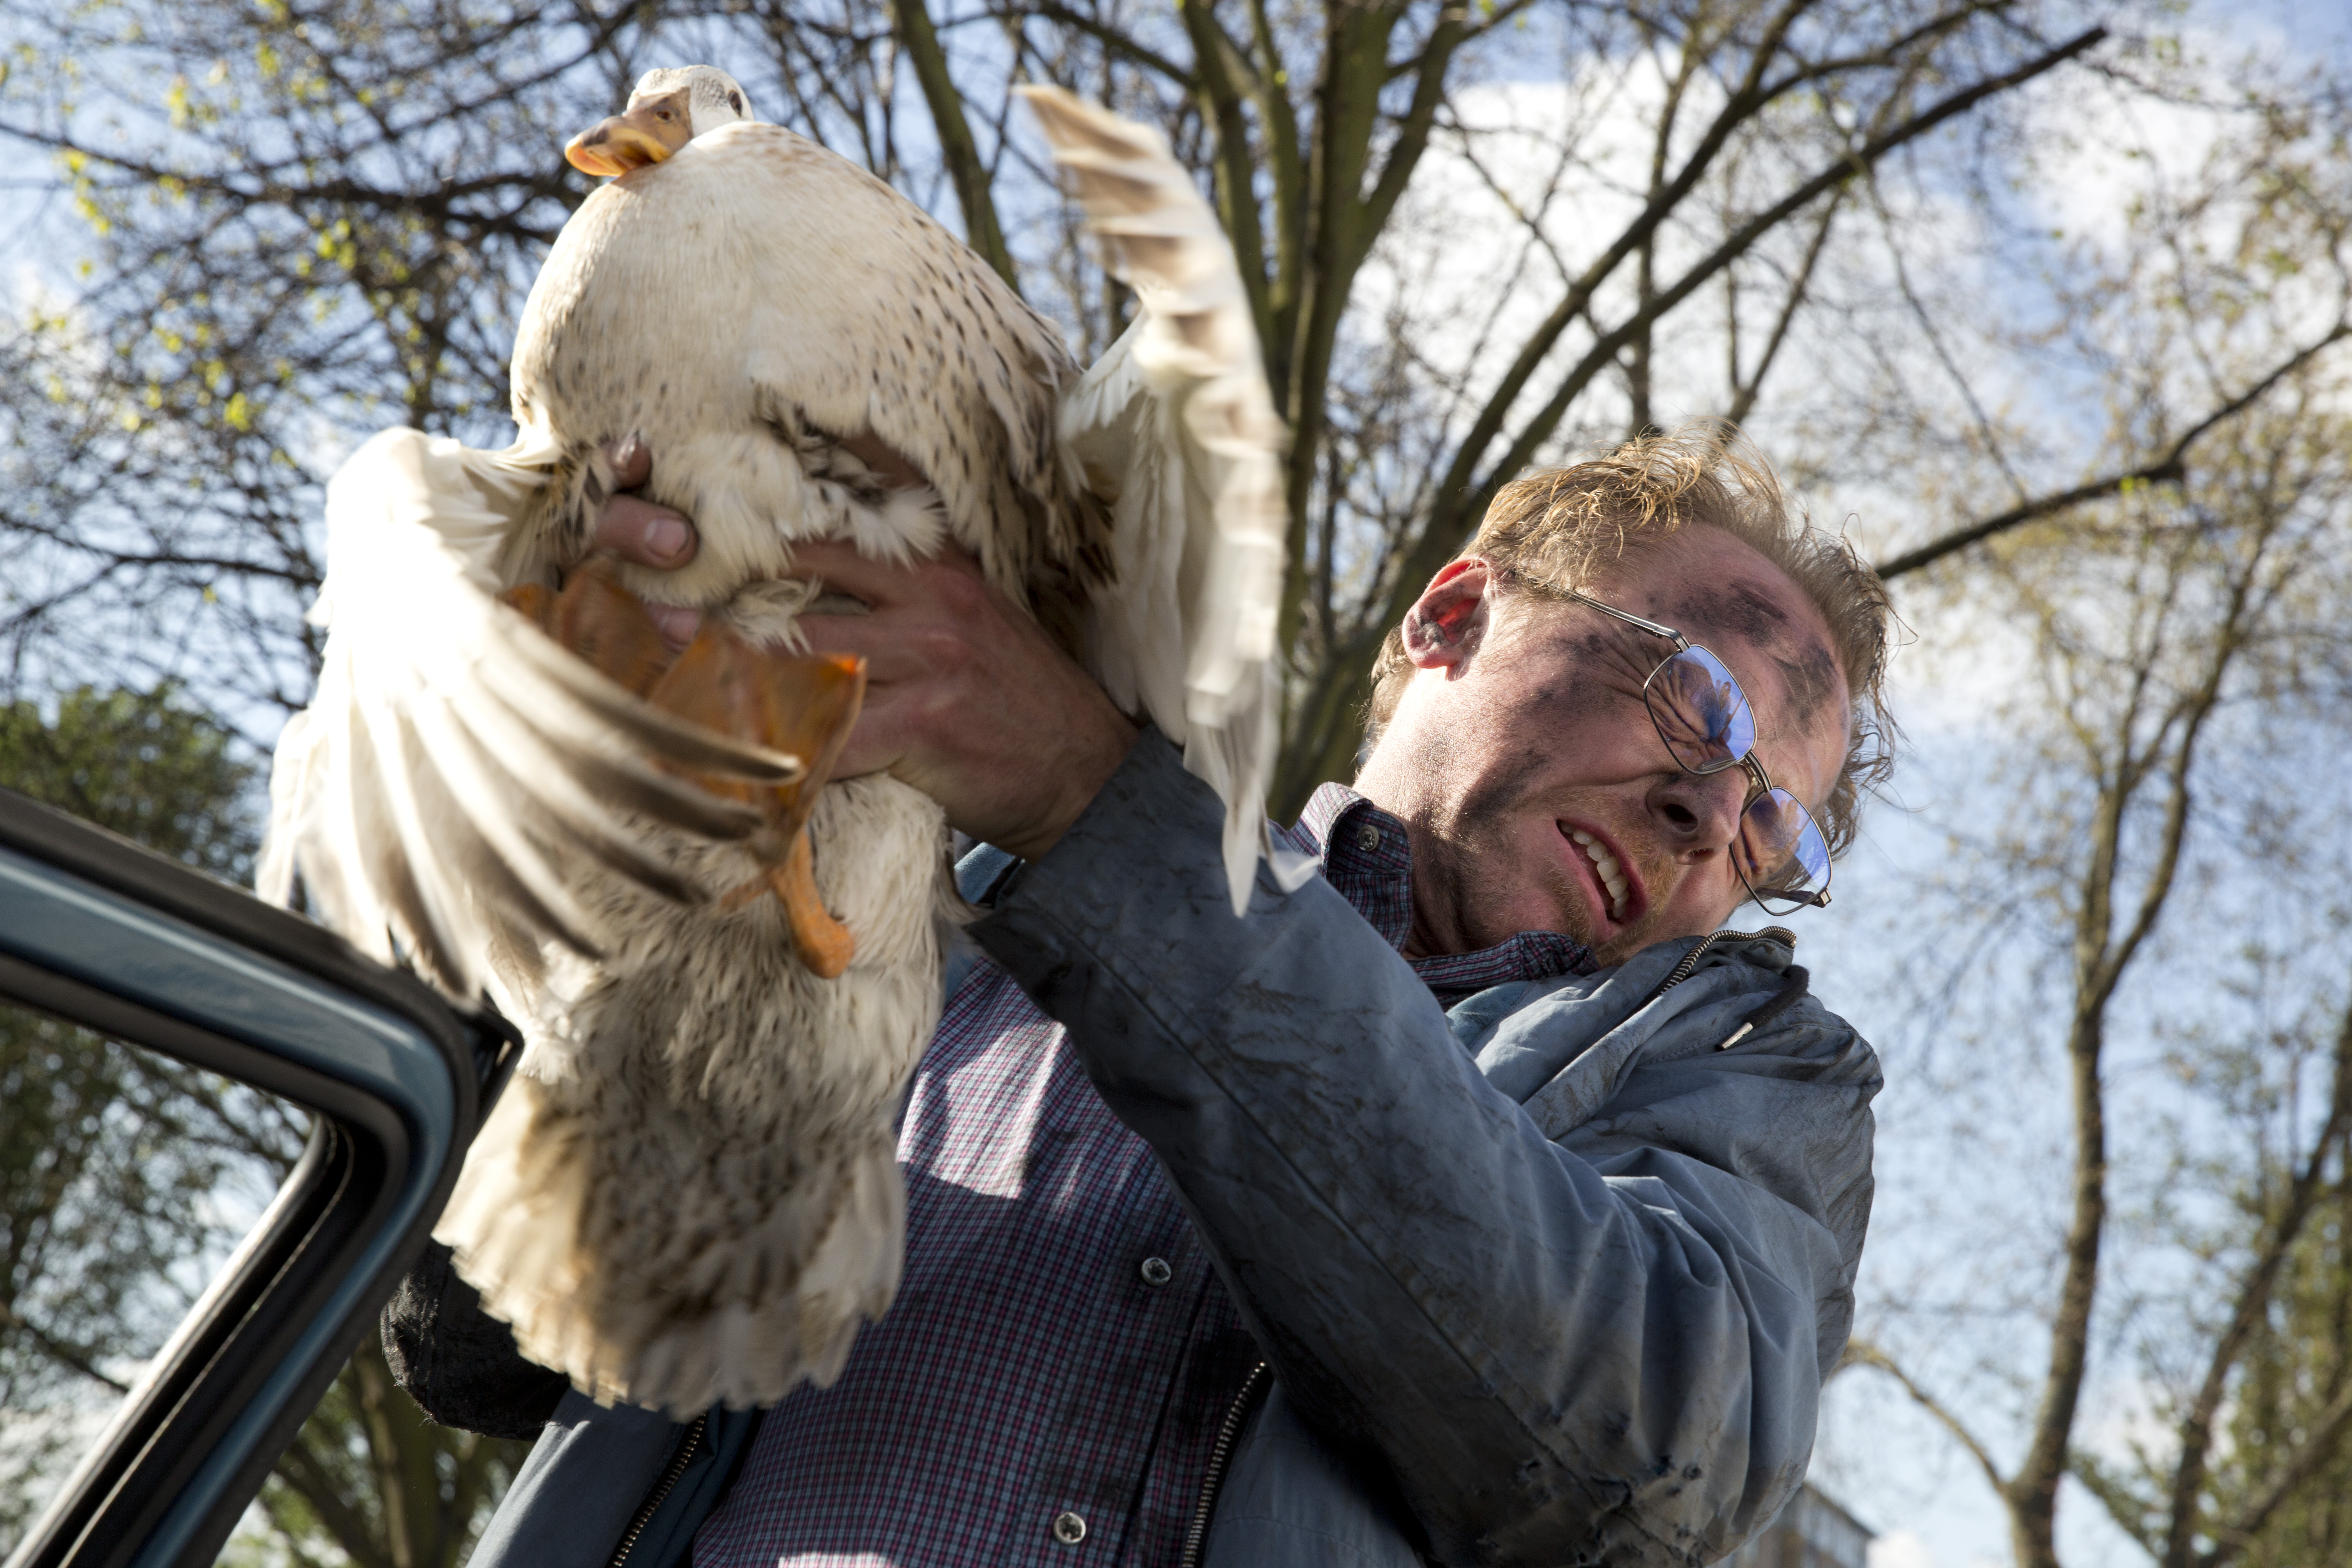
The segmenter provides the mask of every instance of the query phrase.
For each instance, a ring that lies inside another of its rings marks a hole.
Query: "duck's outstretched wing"
[[[532,969],[549,940],[593,955],[605,942],[598,915],[571,890],[583,871],[605,871],[681,902],[703,896],[646,848],[648,825],[667,825],[712,840],[739,840],[759,830],[761,816],[654,764],[782,784],[801,775],[798,761],[709,731],[656,708],[569,652],[498,595],[497,561],[542,472],[525,454],[481,452],[404,428],[374,437],[338,473],[328,490],[329,575],[310,618],[329,629],[315,700],[287,726],[275,754],[270,826],[257,881],[264,897],[288,903],[299,875],[311,913],[381,962],[409,964],[455,999],[472,1003],[497,961]]]
[[[1269,851],[1263,805],[1277,749],[1277,614],[1284,573],[1286,514],[1280,460],[1284,434],[1266,384],[1250,307],[1230,245],[1185,170],[1159,134],[1051,87],[1022,88],[1094,231],[1105,237],[1110,268],[1135,289],[1140,308],[1135,323],[1062,401],[1059,432],[1090,488],[1112,502],[1115,581],[1095,597],[1098,675],[1117,703],[1145,715],[1184,748],[1187,769],[1214,786],[1228,805],[1224,855],[1234,910],[1244,909],[1260,852]],[[1287,883],[1298,874],[1284,856],[1276,868]]]

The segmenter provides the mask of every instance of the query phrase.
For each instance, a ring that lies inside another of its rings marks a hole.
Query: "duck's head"
[[[574,138],[564,147],[567,162],[591,174],[609,177],[667,159],[689,140],[730,122],[756,121],[746,94],[735,80],[712,66],[650,70],[638,81],[623,113],[606,119]]]

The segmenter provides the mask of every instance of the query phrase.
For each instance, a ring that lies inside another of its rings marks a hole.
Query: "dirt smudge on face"
[[[1432,952],[1475,950],[1508,935],[1488,930],[1487,897],[1496,856],[1512,856],[1511,833],[1555,759],[1543,742],[1530,737],[1517,742],[1453,796],[1450,809],[1414,837],[1416,945]],[[1426,756],[1423,765],[1445,766],[1438,755]],[[1586,941],[1591,933],[1573,930],[1570,934]],[[1567,889],[1553,888],[1556,900]]]
[[[1835,698],[1842,680],[1836,659],[1829,648],[1809,637],[1794,658],[1775,654],[1772,660],[1780,671],[1792,704],[1791,723],[1798,728],[1809,728],[1823,704]]]
[[[1563,911],[1572,937],[1588,942],[1582,890],[1564,867],[1527,867],[1517,839],[1564,752],[1614,704],[1640,701],[1623,679],[1596,679],[1595,671],[1620,651],[1609,627],[1558,605],[1526,599],[1497,618],[1472,667],[1487,680],[1508,669],[1499,684],[1507,694],[1488,699],[1469,724],[1429,735],[1415,757],[1416,769],[1428,783],[1425,798],[1444,804],[1413,836],[1416,949],[1468,951],[1506,939],[1517,927],[1496,908],[1496,866],[1506,864],[1543,887],[1546,902]]]
[[[1791,710],[1783,721],[1792,728],[1808,728],[1825,701],[1835,699],[1842,678],[1833,652],[1788,611],[1782,599],[1761,583],[1737,578],[1721,586],[1687,593],[1671,609],[1685,623],[1679,627],[1691,641],[1704,643],[1709,634],[1739,637],[1763,651],[1781,675]],[[1737,668],[1736,654],[1729,661]]]

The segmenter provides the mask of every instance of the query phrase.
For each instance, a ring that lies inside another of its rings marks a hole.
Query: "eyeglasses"
[[[1769,913],[1780,915],[1830,903],[1831,862],[1825,837],[1796,795],[1773,785],[1753,752],[1756,731],[1753,710],[1735,677],[1709,649],[1690,644],[1680,633],[1569,589],[1564,595],[1674,644],[1675,650],[1654,668],[1643,686],[1643,702],[1672,759],[1686,773],[1706,777],[1737,765],[1744,767],[1752,784],[1732,849],[1734,866],[1751,897]]]

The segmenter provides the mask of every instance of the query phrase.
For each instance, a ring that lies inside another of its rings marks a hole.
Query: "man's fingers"
[[[909,459],[870,432],[840,440],[840,446],[865,463],[888,489],[898,489],[922,487],[929,482]]]
[[[908,746],[908,727],[885,705],[878,705],[871,697],[862,709],[832,772],[835,778],[843,779],[886,771],[897,763]]]
[[[699,626],[701,616],[698,611],[689,607],[649,605],[645,606],[667,644],[675,650],[682,650],[692,641]]]
[[[613,468],[617,489],[630,489],[644,485],[651,478],[652,458],[650,447],[641,435],[633,434],[622,441],[606,447],[605,454]]]
[[[926,650],[908,647],[907,640],[888,621],[876,626],[870,617],[847,616],[804,616],[799,626],[812,654],[859,658],[866,660],[868,690],[898,683],[932,678],[939,673],[939,661],[927,656]]]
[[[598,519],[593,547],[613,552],[635,564],[657,570],[675,569],[691,562],[698,547],[698,535],[682,513],[621,492],[609,499]],[[640,435],[633,434],[622,441],[605,446],[604,453],[612,468],[617,489],[626,492],[648,482],[654,463],[650,447]]]
[[[617,495],[608,501],[599,519],[593,540],[594,548],[612,551],[632,563],[659,570],[674,569],[691,561],[699,544],[697,533],[682,514],[633,496]]]
[[[907,600],[915,594],[918,579],[941,571],[978,578],[981,571],[976,558],[951,543],[935,556],[919,559],[908,567],[876,562],[861,554],[852,543],[833,540],[793,542],[790,576],[821,580],[828,590],[843,593],[876,605]]]

